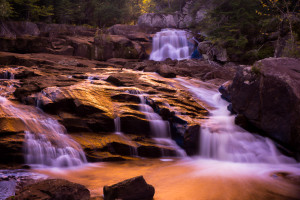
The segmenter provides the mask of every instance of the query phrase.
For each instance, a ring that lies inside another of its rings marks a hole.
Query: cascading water
[[[176,150],[177,156],[182,156],[180,157],[186,156],[186,155],[185,151],[178,146],[175,141],[172,140],[170,130],[169,123],[168,121],[164,121],[158,114],[154,112],[153,108],[147,104],[146,99],[144,95],[140,94],[139,96],[141,101],[140,106],[140,111],[144,113],[147,119],[149,120],[150,124],[151,133],[154,140],[159,144],[161,144],[172,148]],[[162,155],[165,156],[169,156],[163,151],[162,150]]]
[[[137,148],[133,142],[132,142],[130,138],[123,134],[121,130],[121,121],[120,117],[116,117],[114,120],[115,130],[115,134],[119,135],[121,137],[126,140],[129,144],[131,144],[130,148],[130,152],[131,156],[138,156],[138,153]]]
[[[198,87],[184,80],[179,78],[179,80],[184,87],[188,88],[188,90],[198,98],[205,102],[214,109],[210,110],[211,115],[207,121],[203,125],[201,130],[200,153],[201,157],[237,162],[262,163],[295,163],[295,160],[292,159],[281,154],[277,149],[274,143],[269,139],[258,135],[254,135],[235,125],[234,120],[235,115],[231,115],[227,108],[228,104],[225,100],[221,99],[221,95],[217,91]],[[205,83],[201,84],[205,86]]]
[[[35,164],[44,166],[63,167],[79,166],[87,162],[84,152],[78,143],[73,140],[65,134],[65,128],[59,124],[57,120],[51,118],[45,114],[38,110],[30,107],[16,105],[12,103],[4,97],[0,97],[1,109],[7,114],[12,117],[18,118],[22,120],[27,130],[26,131],[24,148],[25,154],[25,159],[27,164]]]
[[[150,56],[150,60],[158,61],[162,61],[168,58],[172,59],[173,60],[178,60],[189,59],[191,54],[191,49],[188,41],[188,37],[189,33],[183,30],[165,29],[160,32],[156,33],[156,34],[153,39],[153,47],[152,52]]]
[[[143,95],[139,95],[141,103],[140,104],[140,111],[144,113],[149,121],[150,123],[151,133],[153,134],[152,136],[156,138],[166,138],[170,137],[169,123],[166,121],[162,120],[162,118],[156,113],[154,111],[152,107],[146,104],[146,100],[144,96]]]
[[[114,120],[115,129],[115,133],[118,134],[122,134],[121,130],[121,126],[120,117],[116,117]]]

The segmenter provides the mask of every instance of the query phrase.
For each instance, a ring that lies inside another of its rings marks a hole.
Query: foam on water
[[[152,52],[150,56],[150,60],[158,61],[162,61],[168,58],[172,59],[173,60],[178,60],[189,59],[191,54],[191,50],[188,41],[188,37],[189,33],[183,30],[167,29],[165,29],[160,32],[156,33],[153,39],[153,47]]]
[[[183,157],[187,155],[186,154],[184,150],[179,147],[176,143],[176,142],[171,139],[171,134],[169,122],[162,119],[160,115],[155,112],[151,106],[147,104],[147,100],[145,96],[142,94],[139,95],[140,99],[140,111],[144,113],[146,117],[147,120],[149,120],[150,126],[151,135],[156,142],[157,144],[165,146],[172,148],[176,150],[177,156]],[[169,156],[168,152],[164,152],[162,148],[162,155],[165,156]]]
[[[5,113],[12,117],[21,119],[25,126],[25,141],[24,145],[25,159],[27,164],[31,164],[43,166],[60,167],[69,167],[82,165],[82,164],[87,162],[84,152],[78,143],[73,140],[67,135],[64,127],[58,123],[58,121],[52,118],[44,113],[40,110],[27,106],[23,106],[14,104],[5,98],[0,96],[1,107]]]
[[[257,135],[251,134],[235,124],[234,121],[235,116],[233,115],[227,110],[228,102],[224,101],[218,91],[197,86],[189,82],[179,78],[180,83],[185,87],[197,98],[207,103],[211,107],[209,119],[202,125],[200,140],[200,155],[205,158],[210,158],[218,160],[253,163],[296,163],[294,159],[285,156],[278,151],[273,141],[268,138]]]

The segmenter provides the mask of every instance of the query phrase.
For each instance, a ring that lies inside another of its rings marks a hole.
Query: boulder
[[[142,15],[138,18],[138,26],[144,28],[150,28],[158,30],[164,28],[176,28],[177,26],[177,19],[174,15],[170,14],[163,14],[151,13],[147,13]]]
[[[213,44],[209,41],[203,41],[198,44],[198,48],[200,52],[201,53],[207,56],[207,59],[212,60],[213,62],[213,60],[221,62],[226,62],[228,61],[228,57],[226,49],[223,48],[219,46],[217,46]]]
[[[38,27],[35,23],[29,22],[23,22],[5,21],[7,22],[1,21],[0,24],[0,37],[10,38],[14,38],[22,36],[38,36],[40,33],[40,31]]]
[[[157,73],[166,78],[175,78],[176,76],[176,71],[174,70],[175,69],[167,65],[161,65],[160,67],[159,65],[159,69],[158,67]]]
[[[108,29],[108,33],[112,34],[113,35],[121,35],[126,37],[131,40],[143,42],[149,42],[149,39],[150,35],[146,33],[142,30],[141,30],[139,26],[135,25],[115,24],[117,25],[115,25]]]
[[[124,85],[119,79],[114,76],[110,75],[112,76],[110,76],[105,80],[108,82],[116,86],[123,86]]]
[[[231,97],[229,91],[230,87],[232,83],[231,79],[230,81],[228,81],[222,84],[219,88],[220,89],[218,89],[221,94],[221,97],[225,100],[229,102],[231,102]]]
[[[119,35],[113,35],[103,34],[96,37],[95,37],[94,41],[94,45],[92,53],[94,59],[101,60],[107,60],[111,58],[120,58],[133,59],[137,59],[140,57],[141,49],[140,45],[128,39],[127,37]]]
[[[284,58],[268,58],[257,62],[251,67],[245,67],[237,73],[229,90],[231,98],[233,110],[239,114],[243,115],[251,124],[263,131],[270,137],[299,153],[300,151],[300,67],[300,59]]]
[[[54,200],[52,199],[59,200],[89,200],[90,198],[90,193],[88,189],[84,186],[79,184],[70,182],[66,180],[58,179],[51,179],[47,180],[41,181],[40,182],[27,186],[26,186],[18,192],[15,196],[9,199],[20,200],[28,199],[35,200],[41,199],[46,200]]]
[[[104,200],[113,200],[117,199],[128,200],[152,200],[155,192],[154,186],[147,184],[143,176],[139,176],[137,177],[131,178],[111,186],[104,186],[103,190],[104,196]]]

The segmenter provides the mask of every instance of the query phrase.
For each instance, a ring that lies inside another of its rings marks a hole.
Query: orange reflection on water
[[[92,196],[98,196],[103,195],[103,185],[111,185],[132,177],[143,175],[147,182],[155,187],[155,200],[206,200],[235,199],[239,200],[243,199],[263,200],[300,199],[300,173],[299,165],[294,166],[280,165],[275,166],[262,164],[240,164],[225,162],[206,160],[188,160],[184,161],[180,160],[168,162],[163,162],[159,160],[142,160],[138,161],[111,163],[99,163],[75,169],[63,170],[36,170],[50,176],[50,178],[61,178],[84,185],[90,190]],[[276,172],[282,172],[283,170],[291,175],[289,179],[279,176],[273,174]]]

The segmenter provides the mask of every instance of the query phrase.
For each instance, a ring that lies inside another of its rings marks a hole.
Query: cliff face
[[[90,59],[105,60],[116,57],[121,58],[136,59],[148,57],[146,51],[152,45],[149,41],[150,36],[136,26],[118,25],[113,26],[107,33],[103,33],[96,29],[82,26],[76,26],[60,24],[50,24],[26,22],[2,22],[0,25],[0,45],[1,51],[20,53],[49,53],[59,55],[78,56]],[[132,30],[135,30],[133,34]]]
[[[192,1],[187,2],[185,6],[183,7],[182,11],[178,11],[172,14],[163,14],[151,13],[147,13],[139,17],[138,21],[138,25],[141,27],[151,28],[153,29],[174,28],[178,28],[183,29],[188,28],[194,23],[198,23],[200,22],[204,19],[206,15],[209,10],[214,8],[215,4],[208,0],[204,0],[196,1],[192,0]]]

